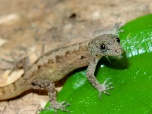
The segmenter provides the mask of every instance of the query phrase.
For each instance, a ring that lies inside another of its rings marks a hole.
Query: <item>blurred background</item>
[[[129,21],[143,15],[150,14],[152,11],[152,7],[151,0],[101,0],[70,0],[12,0],[0,0],[0,70],[0,86],[4,86],[11,83],[16,80],[22,75],[24,71],[22,67],[18,67],[18,63],[22,61],[24,57],[29,57],[28,65],[32,64],[35,60],[45,52],[57,48],[69,45],[87,40],[93,37],[93,32],[97,30],[106,30],[112,28],[116,23],[120,23],[124,24]],[[19,113],[22,114],[26,112],[29,114],[35,114],[41,106],[43,107],[48,100],[48,97],[46,93],[40,95],[36,93],[31,92],[22,96],[17,99],[9,101],[4,102],[0,102],[0,114],[15,114]],[[56,88],[59,90],[61,88]]]

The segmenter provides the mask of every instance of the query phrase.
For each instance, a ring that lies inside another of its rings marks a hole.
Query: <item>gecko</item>
[[[0,101],[11,99],[16,97],[20,95],[24,92],[30,89],[44,89],[48,91],[49,101],[50,99],[50,104],[49,108],[42,108],[42,110],[47,110],[51,108],[55,111],[59,110],[63,111],[67,111],[66,108],[70,104],[64,101],[62,102],[58,102],[56,96],[55,84],[54,81],[57,81],[61,79],[74,70],[79,68],[88,66],[86,73],[86,76],[89,81],[92,85],[94,87],[98,90],[99,94],[99,98],[100,97],[102,93],[107,94],[108,94],[107,90],[113,89],[111,81],[108,84],[106,79],[103,84],[100,84],[94,75],[97,64],[100,59],[104,56],[108,57],[109,56],[120,56],[123,52],[123,50],[120,44],[120,40],[118,36],[113,34],[105,34],[97,36],[95,38],[79,43],[69,46],[53,50],[46,53],[41,56],[38,60],[25,70],[24,74],[17,80],[13,83],[3,87],[0,87]]]

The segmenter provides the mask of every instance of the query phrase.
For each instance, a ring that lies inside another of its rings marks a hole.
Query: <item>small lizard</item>
[[[69,73],[74,70],[78,68],[88,66],[86,74],[88,79],[93,86],[99,91],[99,95],[100,97],[101,93],[109,94],[105,91],[112,89],[111,85],[112,83],[107,84],[106,81],[102,84],[99,83],[94,75],[95,70],[98,62],[103,56],[119,56],[121,55],[123,51],[121,46],[120,45],[120,40],[117,35],[109,34],[104,34],[87,41],[58,49],[51,51],[48,52],[42,56],[32,65],[27,69],[26,69],[24,74],[18,80],[11,84],[3,87],[0,87],[0,101],[1,101],[13,98],[17,96],[30,89],[44,89],[48,91],[48,95],[50,100],[50,104],[51,104],[49,108],[54,108],[55,111],[58,110],[66,111],[66,108],[69,104],[64,101],[62,102],[57,102],[56,95],[55,86],[54,81],[60,80],[61,79]]]

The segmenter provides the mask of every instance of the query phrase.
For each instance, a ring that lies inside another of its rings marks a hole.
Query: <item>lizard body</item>
[[[115,35],[109,34],[105,34],[103,35],[97,36],[96,38],[80,43],[54,50],[49,52],[45,54],[41,57],[31,66],[27,69],[20,79],[9,85],[2,87],[0,87],[0,101],[10,99],[15,97],[21,94],[25,91],[31,89],[42,89],[40,88],[47,89],[51,104],[50,108],[54,108],[55,110],[59,109],[66,112],[65,107],[69,105],[64,102],[60,103],[56,101],[56,93],[54,85],[54,81],[60,80],[61,79],[69,73],[75,69],[89,65],[86,73],[88,79],[93,86],[100,92],[99,96],[103,93],[108,93],[105,91],[111,89],[110,84],[106,85],[104,82],[104,84],[100,84],[96,79],[94,75],[95,69],[98,62],[103,56],[120,56],[122,53],[122,49],[119,43],[119,38]]]

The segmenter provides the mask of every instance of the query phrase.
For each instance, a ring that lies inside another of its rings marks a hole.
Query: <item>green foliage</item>
[[[65,100],[71,104],[71,106],[67,107],[71,114],[148,114],[152,113],[152,69],[151,71],[152,60],[152,15],[148,15],[136,19],[130,22],[128,22],[125,26],[121,28],[125,32],[118,34],[120,35],[121,43],[126,53],[127,58],[120,60],[116,61],[116,59],[112,58],[111,59],[112,62],[110,63],[105,59],[101,60],[102,64],[107,64],[105,65],[101,65],[97,72],[97,79],[102,84],[105,79],[110,78],[109,81],[113,82],[114,89],[108,92],[112,95],[110,96],[102,94],[101,98],[98,97],[99,93],[94,87],[93,88],[86,78],[85,74],[85,70],[80,71],[76,72],[71,76],[67,80],[62,90],[58,94],[58,101],[62,101]],[[40,114],[54,114],[53,111],[44,111]],[[58,111],[58,114],[64,114],[67,112]]]

